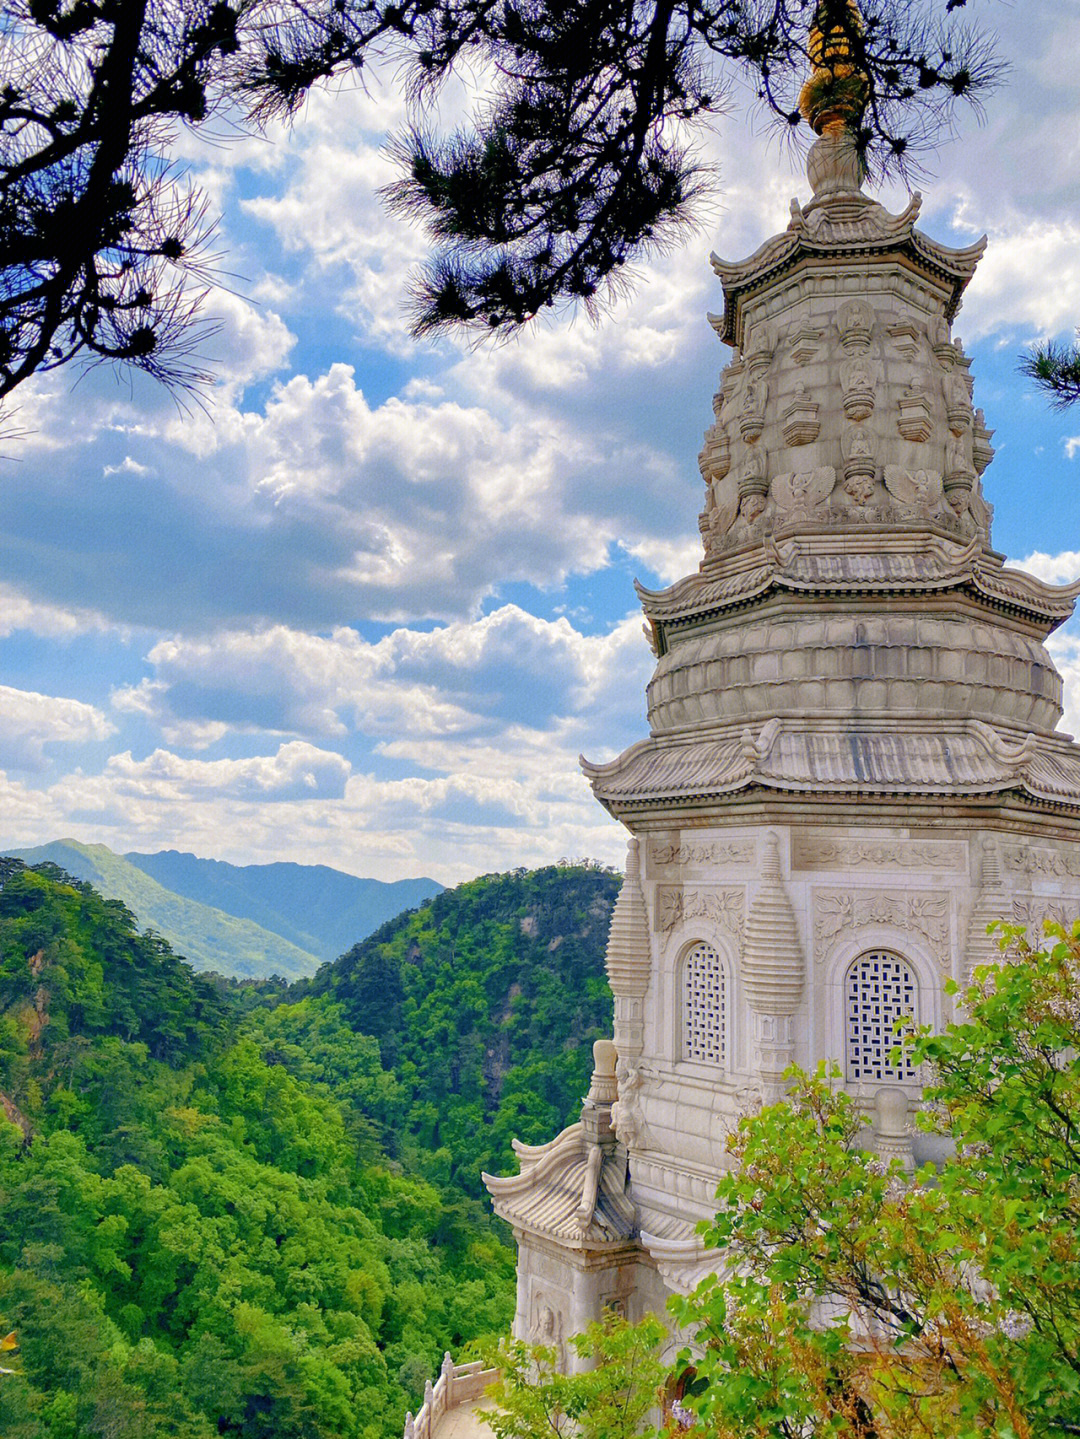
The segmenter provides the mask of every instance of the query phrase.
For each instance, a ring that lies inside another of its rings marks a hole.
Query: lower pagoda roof
[[[641,604],[663,652],[664,634],[761,601],[773,592],[797,595],[925,595],[945,591],[966,591],[997,611],[1016,614],[1050,631],[1070,616],[1080,592],[1080,581],[1067,585],[1051,585],[1021,570],[1004,567],[1001,556],[985,548],[977,539],[963,546],[934,537],[928,542],[893,540],[894,548],[867,554],[858,539],[847,553],[833,537],[806,537],[770,543],[732,566],[706,566],[667,589],[656,592],[636,585]]]
[[[592,1146],[581,1122],[569,1126],[548,1144],[532,1146],[512,1141],[522,1169],[518,1175],[505,1177],[482,1175],[496,1214],[514,1227],[559,1241],[566,1247],[592,1250],[627,1244],[635,1236],[635,1211],[626,1193],[627,1171],[625,1150],[613,1145]],[[590,1160],[595,1165],[599,1160],[599,1173],[590,1185]]]
[[[829,795],[878,795],[955,797],[1018,793],[1040,804],[1080,808],[1080,748],[1063,736],[1028,735],[1017,741],[977,719],[920,726],[893,721],[887,728],[854,724],[812,726],[796,719],[772,719],[757,732],[654,736],[634,744],[610,764],[580,762],[596,796],[610,810],[702,802],[756,787],[777,791]]]

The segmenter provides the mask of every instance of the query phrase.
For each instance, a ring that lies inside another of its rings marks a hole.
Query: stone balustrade
[[[448,1351],[444,1356],[439,1375],[434,1385],[430,1380],[425,1384],[424,1403],[415,1417],[411,1413],[406,1415],[403,1439],[438,1439],[441,1421],[446,1414],[462,1405],[481,1399],[487,1387],[497,1379],[499,1370],[492,1368],[484,1368],[481,1361],[456,1365]]]

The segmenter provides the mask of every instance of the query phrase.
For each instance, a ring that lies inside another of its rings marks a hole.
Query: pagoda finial
[[[865,169],[856,141],[856,129],[866,104],[868,80],[853,57],[853,38],[862,34],[862,19],[856,0],[820,0],[809,31],[807,49],[813,70],[799,95],[799,110],[819,138],[811,148],[808,158],[808,174],[817,203],[841,196],[860,195]]]
[[[852,53],[852,37],[862,34],[863,26],[857,0],[820,0],[809,31],[807,50],[813,72],[802,88],[798,104],[802,115],[819,136],[850,130],[861,115],[865,106],[867,90],[867,75],[854,61]]]

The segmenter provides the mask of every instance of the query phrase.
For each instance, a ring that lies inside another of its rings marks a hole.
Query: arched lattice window
[[[686,1059],[722,1066],[726,1056],[727,999],[724,965],[718,953],[706,942],[697,942],[684,956],[682,966],[682,1057]]]
[[[872,951],[859,956],[848,969],[845,984],[846,1024],[846,1072],[849,1081],[916,1080],[916,1071],[908,1053],[901,1053],[896,1064],[889,1060],[898,1040],[894,1024],[902,1017],[910,1017],[918,1023],[918,984],[912,969],[901,957],[887,951]]]

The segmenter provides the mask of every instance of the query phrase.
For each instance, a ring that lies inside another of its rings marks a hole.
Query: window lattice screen
[[[698,942],[683,960],[683,1058],[722,1066],[725,1060],[726,990],[723,964],[717,952],[705,942]]]
[[[847,971],[846,986],[847,1074],[848,1080],[915,1080],[916,1071],[907,1054],[901,1055],[897,1064],[890,1063],[890,1054],[898,1040],[893,1026],[900,1017],[909,1016],[917,1021],[918,986],[913,972],[901,958],[885,951],[874,951],[858,957]]]

